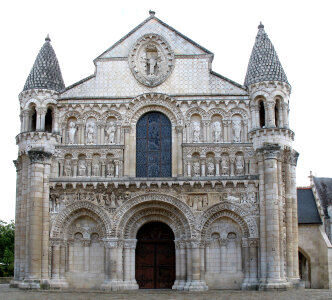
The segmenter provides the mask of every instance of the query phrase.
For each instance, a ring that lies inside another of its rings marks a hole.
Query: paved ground
[[[167,290],[144,290],[108,293],[97,291],[91,292],[47,291],[25,291],[9,288],[8,284],[2,284],[0,287],[0,300],[21,300],[25,299],[34,300],[104,300],[122,300],[126,299],[135,300],[176,300],[180,299],[185,300],[243,300],[316,300],[332,300],[332,290],[298,290],[274,292],[242,291],[231,291],[227,290],[219,291],[214,290],[212,291],[191,293]]]

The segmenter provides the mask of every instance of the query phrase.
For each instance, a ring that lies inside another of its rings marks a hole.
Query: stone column
[[[267,112],[266,117],[267,115],[267,127],[275,127],[275,116],[274,109],[275,105],[274,101],[267,101],[266,104],[266,108]]]
[[[52,251],[51,270],[51,274],[50,287],[54,289],[61,289],[68,288],[68,284],[65,279],[64,275],[65,271],[65,246],[63,242],[59,240],[55,240],[51,242],[52,246]]]
[[[110,239],[106,241],[105,242],[105,246],[107,250],[106,263],[107,277],[105,281],[100,288],[104,289],[102,290],[115,291],[119,289],[118,283],[118,269],[117,265],[119,264],[118,258],[118,240],[116,239]]]
[[[265,220],[266,232],[269,232],[266,235],[266,268],[267,272],[266,277],[266,283],[260,287],[266,289],[273,289],[286,288],[286,281],[281,277],[280,270],[281,259],[280,258],[280,245],[279,222],[279,202],[278,179],[278,158],[280,154],[280,146],[276,144],[267,144],[258,150],[263,153],[264,161],[264,175],[265,197],[265,201],[266,205],[265,210]]]
[[[57,134],[60,134],[59,129],[59,114],[55,107],[53,113],[52,111],[53,125],[53,132]]]
[[[250,270],[250,260],[249,245],[248,240],[247,238],[243,238],[242,241],[243,259],[244,273],[244,277],[242,285],[242,289],[248,289],[249,284]]]
[[[240,138],[242,138],[242,142],[245,143],[249,142],[248,141],[248,120],[243,120],[242,124],[242,128],[243,136]]]
[[[90,270],[90,252],[91,240],[89,239],[83,239],[82,241],[83,247],[84,259],[84,270],[85,272],[89,272]]]
[[[249,266],[250,278],[249,283],[250,289],[252,289],[256,290],[258,285],[258,271],[258,255],[257,257],[258,251],[257,252],[258,246],[258,239],[249,239],[249,255],[250,259]]]
[[[115,142],[116,144],[120,144],[121,142],[121,122],[117,122],[116,125],[116,135]]]
[[[124,241],[124,247],[125,251],[124,258],[124,283],[123,285],[124,289],[138,289],[138,286],[135,277],[135,252],[137,239],[128,239]]]
[[[175,276],[175,281],[172,287],[172,289],[178,289],[178,287],[180,279],[180,252],[179,241],[176,240],[174,241],[175,245],[175,269],[176,267]]]
[[[200,163],[201,167],[201,175],[202,177],[206,176],[206,164],[205,166],[206,162],[206,158],[205,156],[201,156],[200,159],[201,165]]]
[[[191,161],[189,157],[187,160],[187,176],[189,177],[193,176],[191,174]]]
[[[216,176],[220,176],[220,162],[221,158],[218,156],[219,157],[215,157],[215,174]]]
[[[22,262],[20,257],[21,249],[21,212],[22,190],[22,162],[19,156],[19,158],[13,161],[15,165],[16,169],[16,200],[15,223],[15,232],[14,255],[14,277],[11,283],[11,287],[18,287],[18,281],[21,280],[20,275],[20,266]]]
[[[131,168],[130,159],[131,158],[130,151],[130,128],[128,125],[127,127],[123,127],[124,135],[124,147],[125,145],[124,154],[124,176],[130,176],[130,166]]]
[[[298,213],[297,200],[296,177],[296,169],[299,153],[294,150],[292,150],[291,157],[291,192],[292,198],[291,196],[292,206],[292,219],[293,249],[293,282],[294,284],[298,284],[300,279],[299,277],[299,273],[298,250]]]
[[[178,126],[176,127],[177,137],[177,173],[179,177],[182,176],[183,176],[183,156],[182,151],[183,133],[183,128],[182,126]]]
[[[36,110],[37,116],[36,131],[44,131],[45,129],[45,117],[47,110],[46,108],[37,108]]]
[[[189,290],[190,285],[192,280],[192,261],[191,246],[191,242],[186,242],[186,275],[187,273],[186,283],[184,287],[184,290]]]
[[[220,268],[221,272],[225,272],[226,270],[226,251],[227,239],[221,239],[219,240],[220,252]]]
[[[235,161],[235,157],[234,156],[230,156],[229,160],[230,164],[230,176],[234,176],[235,174],[234,165]]]
[[[45,165],[50,163],[49,160],[51,156],[51,153],[37,150],[30,150],[28,153],[30,161],[29,170],[30,183],[29,187],[29,192],[27,204],[27,212],[29,221],[27,223],[27,231],[29,239],[27,255],[27,269],[25,283],[19,287],[26,288],[40,288],[40,285],[42,277],[42,269],[43,241],[45,241],[43,236],[44,232],[43,222],[44,190],[45,189],[44,182],[44,173]],[[49,233],[47,231],[47,239]],[[50,199],[44,199],[48,201]]]
[[[292,200],[292,186],[291,179],[292,181],[291,166],[291,151],[284,151],[285,177],[285,205],[286,203],[285,212],[286,234],[286,269],[288,279],[293,279],[293,218],[292,207],[293,209]]]
[[[179,261],[180,273],[179,280],[177,288],[179,290],[183,290],[186,284],[187,277],[186,260],[186,243],[183,241],[179,241],[178,243],[179,249],[180,263]]]
[[[115,177],[119,177],[119,161],[117,160],[114,161],[115,165]]]
[[[201,267],[200,266],[201,261],[200,254],[200,242],[198,241],[191,241],[191,257],[192,277],[191,282],[189,287],[189,291],[198,291],[207,290],[207,287],[205,281],[201,280],[201,276],[200,271]]]
[[[121,289],[123,288],[123,241],[118,241],[117,255],[117,259],[116,270],[118,282],[118,288]]]
[[[282,104],[283,108],[283,126],[287,128],[289,128],[288,110],[288,104],[286,103],[284,103]]]

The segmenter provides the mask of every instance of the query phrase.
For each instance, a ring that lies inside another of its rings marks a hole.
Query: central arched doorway
[[[160,222],[151,222],[142,226],[139,230],[137,234],[136,261],[136,280],[140,289],[167,289],[171,288],[175,280],[175,255],[174,234],[169,226]]]

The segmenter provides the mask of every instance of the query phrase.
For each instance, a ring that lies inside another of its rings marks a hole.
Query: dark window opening
[[[278,127],[280,126],[279,117],[279,103],[277,102],[275,106],[275,126]]]
[[[167,117],[163,114],[158,112],[151,112],[142,116],[137,123],[136,130],[136,177],[171,177],[171,158],[172,132],[171,123]]]
[[[33,107],[32,112],[31,119],[30,130],[32,131],[36,131],[36,128],[37,116],[35,107]]]
[[[265,110],[264,103],[261,101],[259,104],[259,110],[260,126],[261,128],[265,127]]]
[[[51,109],[47,109],[47,112],[45,116],[45,130],[46,132],[50,132],[51,134],[52,130],[53,122],[52,111]]]

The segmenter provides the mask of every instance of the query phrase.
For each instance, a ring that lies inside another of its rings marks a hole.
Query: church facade
[[[19,98],[20,104],[21,132],[17,135],[18,157],[16,161],[17,182],[15,250],[15,273],[12,285],[22,288],[90,288],[106,290],[149,288],[169,288],[189,291],[226,288],[241,289],[283,289],[297,286],[299,282],[297,209],[295,172],[298,154],[292,147],[294,134],[289,127],[288,107],[291,88],[274,48],[261,23],[248,65],[244,86],[212,71],[213,53],[204,48],[157,18],[151,11],[150,16],[133,30],[94,60],[95,74],[65,88],[57,59],[48,36],[39,53]]]

